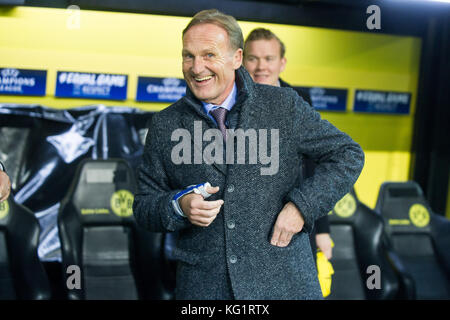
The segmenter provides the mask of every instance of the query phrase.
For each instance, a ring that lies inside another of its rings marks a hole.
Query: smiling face
[[[255,82],[269,85],[278,86],[279,74],[285,69],[286,61],[285,57],[281,58],[280,53],[280,44],[276,39],[264,40],[257,40],[251,41],[246,44],[246,54],[244,60],[244,65]]]
[[[200,100],[204,102],[219,105],[225,100],[232,90],[235,78],[235,71],[242,65],[242,49],[233,50],[230,44],[229,37],[226,30],[214,24],[207,24],[196,25],[187,30],[183,38],[183,48],[182,53],[183,61],[182,66],[184,78],[193,94]]]

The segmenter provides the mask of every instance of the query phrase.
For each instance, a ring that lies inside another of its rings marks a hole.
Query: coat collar
[[[235,71],[235,79],[238,93],[237,94],[236,105],[243,105],[247,100],[252,98],[252,95],[254,91],[254,83],[251,77],[242,65],[240,68]],[[186,95],[181,99],[189,105],[190,109],[192,109],[200,116],[204,118],[208,118],[204,111],[201,101],[197,99],[188,86],[187,85],[186,91]]]
[[[291,85],[286,82],[280,78],[278,79],[280,83],[280,87],[291,87]]]
[[[239,107],[240,115],[237,127],[245,130],[252,127],[256,127],[256,124],[259,118],[257,109],[256,111],[253,102],[255,94],[255,84],[247,71],[242,66],[234,72],[236,76],[235,78],[237,89],[237,99],[234,107]],[[216,127],[212,120],[208,117],[203,108],[201,101],[197,99],[189,88],[188,86],[186,89],[186,94],[181,100],[187,105],[182,118],[182,121],[185,128],[190,131],[192,140],[194,140],[194,133],[193,129],[195,121],[203,120],[203,130]],[[213,163],[214,167],[226,175],[226,165],[222,165]],[[194,148],[199,148],[205,146],[196,146],[194,143]],[[255,125],[250,124],[254,121],[256,121]],[[209,125],[205,126],[205,121]]]

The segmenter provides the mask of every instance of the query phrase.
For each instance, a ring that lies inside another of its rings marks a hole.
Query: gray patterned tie
[[[225,141],[226,141],[226,130],[225,121],[228,110],[224,108],[216,108],[218,109],[211,110],[210,113],[213,116],[217,123],[220,130],[221,131]]]

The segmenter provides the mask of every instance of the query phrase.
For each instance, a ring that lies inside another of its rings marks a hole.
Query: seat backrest
[[[416,290],[417,299],[450,299],[450,285],[449,276],[445,271],[436,250],[436,240],[433,235],[433,214],[426,200],[420,187],[416,182],[409,181],[407,182],[387,182],[382,184],[377,201],[376,210],[383,218],[387,236],[394,250],[399,256],[406,270],[414,279]]]
[[[48,279],[45,270],[38,257],[37,250],[40,228],[38,221],[32,212],[25,207],[15,202],[12,194],[8,199],[0,204],[0,300],[11,299],[41,300],[51,298],[51,291]]]
[[[67,283],[71,275],[66,272],[69,266],[74,265],[79,267],[81,272],[81,289],[68,289],[68,299],[92,299],[96,300],[111,299],[129,299],[148,298],[147,292],[153,292],[153,298],[157,298],[156,288],[148,288],[150,280],[144,276],[143,268],[148,273],[152,271],[151,267],[147,268],[144,262],[158,264],[157,258],[162,240],[161,235],[152,234],[137,227],[132,212],[133,195],[135,190],[135,181],[132,169],[125,161],[118,159],[108,160],[86,160],[81,163],[78,169],[73,183],[62,203],[58,217],[58,224],[61,243],[63,272]],[[150,262],[147,257],[143,258],[143,265],[138,258],[149,255],[156,259]],[[143,243],[142,237],[146,237],[149,243]],[[152,277],[159,277],[155,273]]]
[[[398,283],[394,272],[390,267],[386,257],[383,253],[383,248],[381,238],[383,231],[383,223],[378,215],[359,201],[354,190],[343,197],[335,206],[329,215],[330,230],[334,245],[331,261],[335,272],[332,277],[331,292],[327,299],[340,299],[344,300],[351,299],[361,300],[366,299],[393,299],[397,293]],[[380,285],[381,289],[372,289],[367,286],[367,281],[372,271],[368,272],[368,266],[378,266],[383,272]]]

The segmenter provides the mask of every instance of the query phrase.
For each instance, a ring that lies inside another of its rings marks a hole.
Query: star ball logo
[[[5,77],[10,77],[15,78],[19,76],[20,72],[19,70],[10,68],[6,68],[8,69],[3,69],[1,72],[2,77],[7,78]]]
[[[181,82],[180,79],[174,78],[166,78],[162,80],[163,85],[166,86],[171,87],[175,87],[179,86],[180,82]]]
[[[325,90],[322,88],[318,87],[315,87],[310,89],[310,94],[314,96],[320,95],[320,96],[325,94]]]

